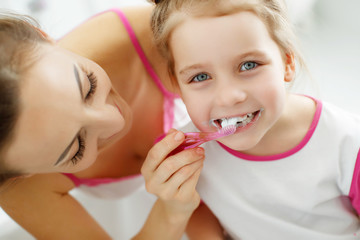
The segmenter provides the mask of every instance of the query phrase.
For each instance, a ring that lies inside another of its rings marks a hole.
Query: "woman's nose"
[[[119,132],[123,129],[124,125],[124,119],[116,105],[111,104],[107,104],[103,106],[98,108],[93,108],[89,110],[90,112],[90,119],[89,123],[91,126],[91,128],[95,129],[99,132],[98,136],[100,137],[98,138],[106,139]]]
[[[247,99],[247,93],[245,88],[241,84],[236,81],[238,79],[233,79],[235,80],[218,81],[216,94],[217,92],[217,97],[216,101],[219,106],[231,106],[243,102]]]

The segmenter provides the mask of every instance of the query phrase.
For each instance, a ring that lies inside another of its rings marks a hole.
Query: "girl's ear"
[[[294,79],[295,73],[295,59],[293,54],[292,53],[288,53],[287,55],[286,53],[285,66],[285,70],[284,81],[286,82],[290,82]]]

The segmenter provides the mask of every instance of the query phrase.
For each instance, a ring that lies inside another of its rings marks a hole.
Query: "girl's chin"
[[[242,152],[246,152],[252,149],[256,146],[256,143],[252,143],[248,141],[244,142],[240,141],[242,140],[229,139],[229,138],[233,136],[230,136],[225,139],[217,141],[219,142],[225,146],[235,151]]]

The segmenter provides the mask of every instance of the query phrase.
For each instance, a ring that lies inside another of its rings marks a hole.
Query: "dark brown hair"
[[[4,158],[7,148],[11,142],[14,134],[16,124],[20,111],[21,106],[20,95],[20,91],[21,77],[29,67],[33,64],[36,51],[38,44],[48,42],[46,36],[39,30],[37,22],[32,17],[21,15],[7,11],[1,10],[0,13],[0,96],[0,186],[8,179],[23,175],[21,171],[14,169],[9,169]]]

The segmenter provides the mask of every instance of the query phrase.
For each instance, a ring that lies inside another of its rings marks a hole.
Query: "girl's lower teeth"
[[[261,115],[262,111],[264,111],[264,109],[262,107],[260,110],[253,113],[249,113],[244,117],[226,118],[222,119],[212,120],[211,119],[210,124],[220,129],[230,125],[235,125],[237,128],[244,127],[251,122],[254,118],[256,116],[257,120]]]
[[[221,127],[223,128],[230,125],[235,125],[237,127],[243,127],[247,125],[247,124],[251,122],[254,117],[254,114],[252,113],[248,114],[247,115],[247,116],[242,118],[238,117],[239,118],[235,118],[223,119],[221,123]]]
[[[246,126],[247,124],[251,122],[254,117],[254,116],[252,113],[249,117],[249,114],[248,116],[245,120],[238,122],[237,122],[236,126],[237,128]]]

